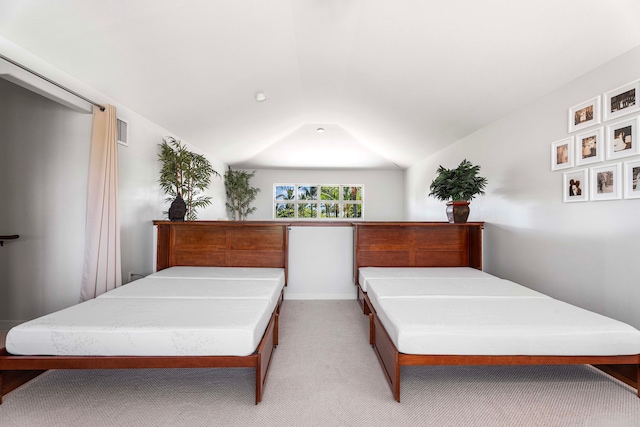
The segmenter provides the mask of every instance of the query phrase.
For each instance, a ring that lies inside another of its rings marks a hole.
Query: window
[[[274,219],[287,218],[321,220],[352,218],[362,219],[364,215],[364,185],[332,185],[310,184],[274,184]]]

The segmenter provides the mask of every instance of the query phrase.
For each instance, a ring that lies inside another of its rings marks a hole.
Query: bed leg
[[[274,347],[277,347],[278,343],[279,329],[279,315],[277,312],[275,315],[274,332],[273,343]]]
[[[389,384],[392,394],[396,401],[400,402],[400,374],[401,366],[400,355],[393,342],[380,322],[379,318],[374,316],[375,335],[375,342],[373,347],[379,361],[384,374]]]
[[[400,402],[400,374],[401,368],[398,362],[396,362],[395,373],[396,378],[395,381],[395,386],[394,395],[395,399],[399,404]]]
[[[0,370],[0,403],[1,405],[3,396],[7,394],[37,377],[47,371],[43,370]]]
[[[372,347],[375,343],[375,334],[374,317],[373,313],[369,313],[369,317],[370,335],[370,345],[372,345]]]
[[[262,386],[261,369],[261,365],[259,362],[256,368],[256,372],[255,374],[256,378],[255,399],[255,404],[257,405],[261,402],[262,392]]]

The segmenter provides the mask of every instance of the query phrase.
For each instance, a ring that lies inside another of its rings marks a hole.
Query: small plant
[[[480,166],[473,166],[470,162],[465,159],[454,169],[447,169],[440,165],[437,171],[437,177],[431,182],[429,196],[432,196],[441,201],[470,201],[477,195],[485,195],[484,190],[488,182],[487,178],[477,176],[480,170]]]
[[[160,187],[169,197],[164,200],[168,202],[179,197],[183,198],[186,205],[186,212],[185,216],[188,221],[197,219],[197,209],[211,205],[211,197],[202,195],[203,191],[210,186],[212,175],[221,176],[218,172],[213,169],[209,161],[202,155],[191,152],[178,140],[172,137],[165,137],[160,145],[161,149],[158,160],[162,163],[159,181]]]
[[[230,166],[225,174],[225,186],[227,201],[226,205],[233,218],[237,220],[246,220],[247,216],[255,211],[257,207],[251,207],[251,203],[255,200],[257,193],[260,192],[260,188],[255,188],[250,186],[250,180],[255,174],[255,170],[251,173],[240,170],[233,171]]]

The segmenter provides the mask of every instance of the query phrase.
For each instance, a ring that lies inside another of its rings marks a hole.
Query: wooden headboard
[[[188,221],[184,222],[154,221],[157,228],[157,246],[156,267],[157,271],[173,266],[256,267],[285,268],[286,273],[288,258],[288,224],[280,222],[258,221]]]
[[[482,270],[482,231],[484,223],[478,222],[459,224],[454,224],[442,222],[371,222],[369,223],[356,223],[354,240],[355,252],[354,260],[355,268],[354,274],[357,279],[358,267],[472,267]]]
[[[357,287],[357,300],[367,315],[371,309],[366,305],[364,293],[358,282],[360,267],[472,267],[482,270],[482,222],[455,224],[440,222],[367,222],[354,224],[354,283]]]

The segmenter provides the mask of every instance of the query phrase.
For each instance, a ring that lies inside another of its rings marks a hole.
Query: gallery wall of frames
[[[562,188],[564,202],[577,202],[640,198],[640,142],[639,138],[640,112],[637,96],[640,90],[640,79],[597,96],[568,109],[568,136],[551,144],[551,171],[564,170]]]

